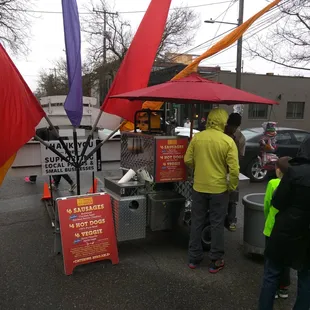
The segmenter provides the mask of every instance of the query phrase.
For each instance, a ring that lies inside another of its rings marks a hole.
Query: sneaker
[[[229,231],[234,232],[236,231],[236,223],[231,223],[228,228]]]
[[[224,260],[215,260],[217,261],[212,261],[210,265],[209,266],[209,271],[210,273],[214,273],[214,274],[218,272],[223,269],[225,264],[224,265]]]
[[[288,290],[289,289],[280,289],[279,291],[278,289],[278,294],[280,298],[285,299],[287,299],[289,297]]]
[[[280,293],[276,292],[275,297],[275,299],[278,299],[279,298],[279,294]]]
[[[75,188],[76,189],[77,186],[74,182],[69,189],[69,192],[74,192]]]
[[[35,181],[31,181],[30,178],[31,177],[25,177],[24,180],[26,183],[35,184],[36,182]]]
[[[52,184],[51,187],[49,185],[49,189],[51,189],[55,191],[58,191],[58,185]]]
[[[199,264],[194,263],[190,262],[188,265],[188,266],[190,269],[194,269],[199,268]]]

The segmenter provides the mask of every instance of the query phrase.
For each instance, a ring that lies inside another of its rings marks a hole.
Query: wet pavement
[[[242,246],[243,206],[238,207],[238,228],[235,233],[225,232],[226,240],[226,266],[219,274],[213,275],[208,272],[207,267],[208,261],[207,257],[199,270],[191,270],[186,266],[187,258],[187,234],[166,232],[148,233],[147,239],[131,242],[124,242],[119,245],[120,264],[113,267],[110,263],[102,262],[78,267],[72,276],[64,276],[61,256],[55,256],[53,252],[54,235],[45,208],[40,201],[44,178],[39,178],[36,185],[25,184],[22,179],[8,178],[0,189],[0,309],[67,309],[95,309],[196,309],[228,309],[245,310],[256,309],[263,268],[263,261],[261,257],[249,258],[243,254]],[[276,309],[292,309],[295,292],[295,274],[293,274],[293,283],[289,300],[276,302]],[[265,184],[250,184],[241,188],[241,197],[248,193],[264,192]],[[85,189],[90,180],[90,174],[82,178]],[[114,175],[115,171],[105,171],[103,175]],[[62,180],[62,188],[66,186]]]

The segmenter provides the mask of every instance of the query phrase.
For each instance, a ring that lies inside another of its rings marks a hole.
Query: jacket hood
[[[224,132],[226,124],[227,124],[228,116],[228,114],[224,109],[220,108],[216,108],[212,110],[211,110],[208,116],[207,125],[206,124],[207,129],[212,129],[210,128]]]
[[[297,184],[304,186],[310,187],[310,137],[307,137],[301,145],[297,153],[296,157],[292,159],[289,163],[290,163],[289,172],[290,170],[290,176],[294,183]]]
[[[302,144],[301,144],[296,156],[298,158],[306,160],[310,160],[310,136],[306,138]]]

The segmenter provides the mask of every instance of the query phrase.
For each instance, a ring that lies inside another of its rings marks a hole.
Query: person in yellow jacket
[[[190,143],[184,159],[186,165],[194,169],[194,179],[192,199],[191,222],[191,227],[189,247],[189,266],[192,270],[198,267],[203,258],[204,254],[201,241],[202,232],[205,224],[205,220],[209,210],[210,223],[211,227],[211,249],[209,253],[211,261],[209,268],[210,273],[216,273],[224,267],[224,224],[228,206],[229,192],[236,190],[239,179],[239,170],[238,153],[236,145],[233,139],[224,133],[224,131],[228,118],[228,114],[224,109],[216,108],[209,113],[207,123],[206,130],[196,134]],[[229,171],[229,176],[227,179],[227,171]]]

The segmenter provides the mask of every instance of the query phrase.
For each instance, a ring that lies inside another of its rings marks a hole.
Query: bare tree
[[[30,26],[30,17],[28,11],[31,7],[31,0],[0,0],[0,41],[6,48],[10,49],[13,53],[17,54],[22,53],[27,53],[29,50],[27,46],[26,41],[29,36]]]
[[[162,58],[166,58],[166,53],[179,53],[182,48],[189,46],[192,42],[196,32],[200,25],[200,21],[197,14],[193,10],[183,7],[185,8],[177,8],[171,11],[163,35],[161,43],[158,50],[158,57]]]
[[[178,8],[171,11],[158,52],[158,56],[163,58],[167,52],[177,52],[191,43],[194,37],[194,32],[198,29],[199,23],[198,17],[193,11],[188,8]],[[133,36],[133,32],[130,23],[123,18],[122,15],[114,15],[106,14],[107,31],[105,34],[107,42],[107,60],[117,66],[123,59],[129,47]],[[102,64],[103,59],[104,13],[96,13],[93,11],[114,11],[107,4],[106,0],[99,0],[97,6],[92,0],[90,7],[87,8],[90,14],[83,20],[83,30],[86,34],[87,41],[90,45],[89,52],[90,59],[93,59],[95,64]]]
[[[307,68],[310,62],[310,0],[285,0],[279,7],[280,13],[276,18],[276,22],[266,34],[257,36],[249,42],[246,48],[252,57],[258,57],[276,64],[291,68],[303,70],[310,70],[310,68]]]
[[[54,64],[54,69],[49,71],[45,70],[42,70],[39,75],[38,84],[35,94],[38,98],[46,96],[63,95],[67,95],[69,90],[67,71],[67,65],[65,59],[58,59]],[[97,77],[85,64],[82,69],[82,78],[83,96],[91,96],[91,90]]]
[[[59,95],[64,95],[68,94],[68,80],[67,76],[66,63],[64,59],[59,59],[54,64],[54,69],[45,70],[41,70],[38,81],[38,86],[35,92],[36,96],[39,97]]]

